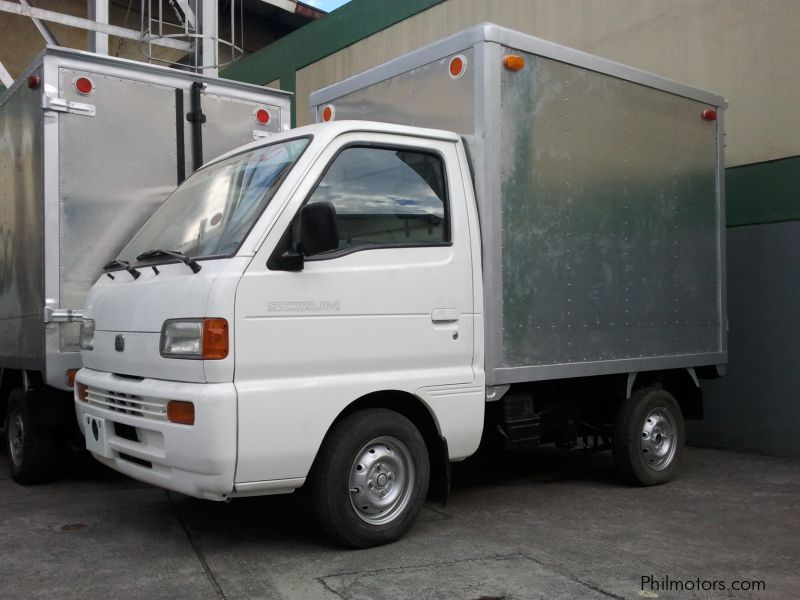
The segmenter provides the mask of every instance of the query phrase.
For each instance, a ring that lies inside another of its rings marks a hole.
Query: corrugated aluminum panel
[[[0,122],[0,366],[16,368],[41,368],[44,348],[42,333],[43,326],[42,313],[44,302],[42,281],[43,273],[43,208],[41,94],[41,89],[31,90],[23,83],[20,87],[8,91],[0,108],[2,115]],[[41,76],[41,69],[37,68],[34,72]]]
[[[474,132],[475,114],[475,95],[474,91],[476,67],[472,47],[453,55],[463,57],[464,72],[458,79],[451,76],[449,70],[450,56],[430,61],[399,75],[379,82],[341,97],[335,101],[335,116],[337,120],[353,119],[384,122],[449,130],[464,135],[470,135]]]
[[[102,265],[115,257],[128,240],[176,186],[176,153],[175,90],[171,87],[105,75],[97,72],[61,68],[59,74],[62,96],[70,101],[92,103],[96,109],[95,117],[65,113],[59,115],[60,256],[60,308],[81,309],[88,290],[101,273]],[[78,326],[62,327],[61,351],[77,350]],[[72,80],[87,75],[93,80],[94,90],[90,96],[81,96],[73,89]]]
[[[273,104],[238,98],[233,98],[205,92],[202,97],[202,108],[207,120],[203,127],[203,161],[207,162],[234,148],[254,141],[254,135],[268,135],[282,130],[282,118],[288,118],[288,112],[283,116],[281,108]],[[264,125],[257,124],[255,113],[260,106],[266,108],[270,116],[268,123]]]
[[[549,59],[523,53],[527,66],[519,72],[503,70],[501,96],[502,267],[503,355],[499,367],[557,365],[688,354],[721,352],[716,194],[716,124],[700,118],[706,104]]]

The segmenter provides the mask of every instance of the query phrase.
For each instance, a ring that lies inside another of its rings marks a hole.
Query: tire
[[[635,485],[650,486],[666,483],[672,479],[682,456],[685,439],[685,428],[682,412],[675,398],[668,392],[659,388],[650,387],[639,390],[623,403],[617,418],[613,442],[613,454],[618,472],[627,481]]]
[[[55,457],[53,436],[50,428],[37,422],[31,408],[31,394],[24,392],[22,388],[16,388],[9,394],[6,423],[6,447],[9,460],[10,473],[13,480],[22,485],[29,485],[46,482],[52,478]]]
[[[335,541],[353,548],[363,548],[390,543],[400,538],[411,528],[418,516],[427,495],[430,473],[429,459],[425,442],[419,431],[409,419],[391,410],[375,408],[363,410],[346,416],[332,428],[321,447],[310,478],[310,498],[313,510],[322,529]]]

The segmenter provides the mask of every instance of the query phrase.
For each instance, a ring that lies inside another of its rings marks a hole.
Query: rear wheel
[[[334,426],[322,446],[311,477],[311,501],[318,521],[327,534],[339,542],[349,546],[361,548],[384,544],[397,540],[410,529],[419,514],[427,493],[430,469],[426,445],[420,433],[410,420],[396,412],[384,409],[367,409],[347,416]]]
[[[52,476],[54,456],[54,442],[51,428],[38,423],[32,410],[31,395],[20,388],[15,388],[9,395],[6,419],[6,442],[11,476],[18,484],[29,485],[49,480]]]
[[[613,451],[616,466],[621,475],[630,483],[646,486],[662,484],[672,479],[682,456],[685,437],[684,420],[678,403],[670,393],[660,388],[646,388],[637,391],[623,405],[619,413],[614,434]]]

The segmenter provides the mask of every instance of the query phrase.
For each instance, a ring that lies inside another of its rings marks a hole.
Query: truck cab
[[[90,451],[104,463],[135,478],[197,497],[219,500],[248,495],[292,492],[315,471],[316,506],[329,531],[353,545],[365,545],[396,538],[412,523],[426,495],[430,470],[445,471],[447,461],[461,459],[476,451],[482,435],[485,402],[480,248],[478,220],[464,147],[458,136],[448,132],[367,122],[338,122],[309,126],[276,135],[226,155],[197,171],[157,210],[93,288],[87,300],[82,333],[82,369],[76,377],[75,408]],[[328,493],[335,481],[344,495]]]

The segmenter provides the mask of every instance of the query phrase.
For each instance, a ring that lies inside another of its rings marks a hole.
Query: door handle
[[[460,315],[457,308],[437,308],[432,310],[431,317],[432,322],[437,323],[453,322],[458,321]]]

